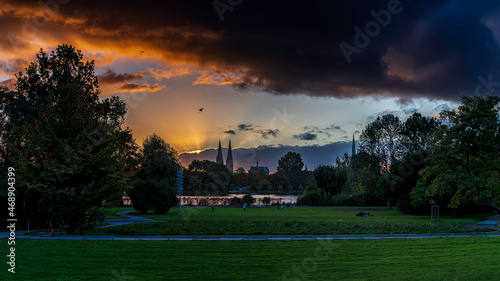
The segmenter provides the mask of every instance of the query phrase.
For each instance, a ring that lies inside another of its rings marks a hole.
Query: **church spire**
[[[356,154],[356,150],[355,143],[354,132],[353,135],[352,148],[352,152],[351,156],[355,156]]]
[[[233,159],[231,145],[231,140],[229,140],[228,152],[227,154],[226,163],[226,167],[229,171],[231,174],[233,171]]]
[[[223,158],[222,154],[221,141],[219,140],[218,152],[217,155],[216,159],[216,163],[223,165]]]

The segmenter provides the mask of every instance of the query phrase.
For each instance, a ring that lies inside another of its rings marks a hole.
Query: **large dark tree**
[[[172,147],[166,141],[154,133],[153,135],[147,136],[143,142],[143,147],[141,151],[141,169],[138,176],[143,180],[167,181],[171,187],[176,185],[176,175],[181,166],[177,151]]]
[[[343,172],[340,168],[336,168],[332,166],[319,165],[313,172],[315,184],[322,190],[325,199],[329,199],[336,194],[340,193],[347,179],[346,175]]]
[[[128,186],[132,170],[129,165],[134,162],[133,155],[137,147],[129,130],[121,128],[126,111],[125,103],[117,98],[99,99],[98,81],[94,73],[94,61],[82,62],[83,55],[72,46],[62,45],[48,55],[42,50],[26,69],[25,73],[18,73],[14,92],[4,88],[0,89],[1,108],[0,129],[2,133],[1,152],[6,163],[16,169],[18,204],[17,214],[34,224],[48,225],[49,220],[56,226],[67,226],[69,232],[85,228],[101,214],[100,207],[106,204],[120,201],[122,192]]]
[[[481,96],[467,97],[463,96],[462,104],[457,111],[442,111],[441,118],[448,125],[443,125],[436,134],[428,161],[429,165],[422,170],[422,177],[418,182],[417,187],[412,191],[413,205],[444,204],[453,209],[469,210],[475,206],[490,206],[500,212],[500,130],[499,109],[500,97],[488,96]]]
[[[438,120],[434,118],[430,117],[425,117],[418,113],[414,113],[402,124],[400,132],[399,143],[401,148],[400,153],[400,159],[404,157],[409,153],[420,151],[426,151],[429,147],[433,138],[434,133],[436,132],[440,124]]]
[[[399,137],[401,129],[401,123],[398,117],[390,114],[381,117],[377,117],[377,119],[367,125],[360,136],[360,142],[359,151],[364,152],[377,157],[380,161],[380,168],[382,172],[388,169],[390,163],[397,157],[398,151],[397,141]]]
[[[300,154],[295,152],[289,152],[281,157],[278,162],[277,172],[280,173],[281,171],[288,180],[289,184],[295,187],[302,185],[306,183],[306,176],[303,170],[304,164]]]
[[[144,213],[150,211],[159,214],[167,212],[173,206],[177,205],[176,194],[176,181],[177,173],[181,167],[176,150],[169,145],[166,141],[156,134],[154,134],[145,138],[142,149],[140,151],[140,169],[138,175],[139,180],[135,185],[128,193],[135,209]]]

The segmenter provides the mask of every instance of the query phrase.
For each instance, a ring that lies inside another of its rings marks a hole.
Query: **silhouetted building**
[[[216,163],[223,165],[224,165],[222,153],[221,142],[219,139],[219,142],[218,153],[216,159]]]
[[[231,142],[229,139],[229,144],[227,156],[226,161],[226,167],[232,174],[233,170],[233,159],[231,146]],[[218,152],[216,158],[216,163],[223,165],[224,165],[223,155],[222,152],[221,142],[219,139],[219,143]]]
[[[256,166],[252,166],[249,170],[248,173],[259,173],[261,171],[265,171],[263,172],[267,175],[269,175],[269,171],[268,167],[259,167],[258,164],[258,159],[257,162]]]
[[[230,171],[228,172],[233,173],[233,159],[231,145],[231,140],[229,140],[228,153],[227,152],[226,164],[226,168]]]
[[[352,156],[355,156],[356,155],[356,151],[355,142],[354,133],[353,135],[352,150]]]

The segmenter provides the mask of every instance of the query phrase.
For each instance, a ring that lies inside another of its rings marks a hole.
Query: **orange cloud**
[[[203,84],[214,85],[231,85],[241,83],[242,79],[242,74],[238,75],[217,74],[213,73],[202,73],[193,83],[193,85]]]
[[[112,85],[121,83],[125,81],[128,81],[136,79],[142,79],[143,75],[139,73],[130,74],[128,73],[123,73],[119,74],[109,69],[103,74],[98,76],[98,80],[100,85]]]
[[[137,92],[156,92],[166,87],[155,84],[155,85],[140,84],[134,83],[126,83],[117,88],[115,92],[128,92],[132,93]]]

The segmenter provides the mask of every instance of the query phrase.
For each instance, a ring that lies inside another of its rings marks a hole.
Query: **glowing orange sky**
[[[397,104],[397,98],[377,95],[372,98],[364,98],[358,95],[367,89],[350,86],[338,86],[345,91],[336,98],[322,96],[314,97],[303,95],[274,95],[254,89],[236,90],[231,86],[244,82],[268,84],[274,83],[257,71],[248,67],[253,62],[252,58],[236,63],[240,56],[237,49],[234,53],[216,50],[227,34],[194,22],[190,22],[174,12],[169,12],[167,17],[153,7],[144,6],[136,7],[134,3],[109,1],[99,2],[101,9],[74,1],[52,1],[56,6],[44,7],[37,1],[2,1],[0,8],[0,25],[2,29],[0,36],[0,82],[11,87],[14,74],[25,69],[41,48],[49,52],[60,44],[70,44],[82,51],[85,60],[95,60],[102,96],[117,95],[126,101],[129,109],[125,125],[130,127],[139,145],[148,134],[157,133],[180,152],[200,150],[216,147],[219,138],[226,142],[231,137],[233,147],[256,147],[260,145],[320,145],[337,141],[349,140],[353,132],[358,131],[375,115],[385,111],[397,111],[404,115],[409,108],[428,109],[426,114],[435,114],[431,109],[444,102],[438,99],[431,101],[425,99],[417,100],[412,104]],[[402,71],[405,65],[396,63],[389,69],[390,75],[399,75],[409,80],[417,74],[425,76],[419,72]],[[301,138],[303,132],[313,132],[318,137],[310,140]],[[279,115],[285,111],[296,117],[289,120],[280,120]],[[252,130],[238,130],[240,124],[251,125]],[[394,50],[388,56],[396,57],[402,55]],[[206,17],[214,16],[215,23],[220,24],[215,14]],[[205,108],[200,114],[199,108]]]

